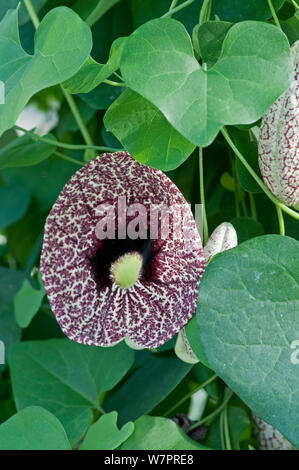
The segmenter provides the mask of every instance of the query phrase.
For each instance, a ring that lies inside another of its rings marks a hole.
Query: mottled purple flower
[[[294,65],[294,77],[290,87],[269,109],[263,118],[260,128],[259,135],[259,165],[265,183],[271,191],[280,201],[289,206],[293,206],[299,210],[299,41],[295,41],[291,49]]]
[[[176,186],[159,170],[142,165],[124,151],[113,154],[103,154],[93,160],[73,175],[60,194],[46,221],[41,263],[41,272],[51,307],[64,333],[72,340],[89,345],[110,346],[126,338],[137,346],[155,348],[170,339],[188,322],[195,310],[200,279],[206,266],[200,238],[189,206]],[[163,232],[163,215],[159,214],[156,237],[152,236],[151,211],[153,206],[165,206],[174,208],[170,216],[170,231],[167,237]],[[125,225],[119,218],[113,219],[109,211],[114,206],[116,214],[125,201],[127,207]],[[176,237],[177,227],[173,220],[179,220],[182,231],[186,236]],[[138,216],[138,207],[145,208],[147,219]],[[106,224],[103,224],[103,208],[107,208]],[[109,235],[106,239],[98,235],[106,229]],[[129,227],[134,236],[127,236]],[[175,218],[180,212],[184,218]]]
[[[254,434],[258,442],[259,450],[292,450],[294,449],[291,443],[274,427],[270,425],[253,413],[252,412],[253,424],[253,428]]]

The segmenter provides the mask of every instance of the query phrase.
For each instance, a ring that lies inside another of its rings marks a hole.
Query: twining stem
[[[298,10],[299,10],[299,7],[295,0],[291,0],[294,7]]]
[[[228,416],[227,409],[227,403],[222,413],[223,421],[223,430],[225,446],[225,450],[232,450],[229,428]]]
[[[285,235],[285,228],[283,214],[281,208],[276,205],[276,209],[278,218],[279,229],[280,235]]]
[[[78,144],[70,144],[61,142],[56,140],[52,140],[34,133],[35,132],[29,131],[17,125],[14,125],[14,129],[21,131],[31,136],[32,140],[36,141],[37,140],[47,143],[56,147],[58,147],[68,149],[79,150],[94,149],[99,150],[105,152],[116,152],[121,150],[119,149],[102,146]]]
[[[82,135],[87,145],[92,146],[93,142],[87,128],[84,123],[77,106],[74,99],[72,95],[67,92],[62,85],[60,85],[64,95],[68,103],[74,117],[78,125]]]
[[[171,13],[171,9],[172,11],[176,6],[178,2],[178,0],[172,0],[171,4],[168,11]]]
[[[257,216],[257,212],[256,207],[254,196],[252,193],[249,193],[249,198],[251,213],[253,219],[257,221],[258,220]]]
[[[194,2],[196,0],[186,0],[185,2],[180,5],[179,5],[172,9],[169,9],[165,14],[161,16],[161,18],[170,17],[175,13],[185,8]]]
[[[31,0],[24,0],[24,3],[30,17],[35,28],[36,29],[38,28],[39,24],[40,24],[39,19],[31,2]]]
[[[63,93],[69,105],[75,119],[78,125],[82,135],[87,145],[93,145],[93,142],[87,128],[84,123],[78,109],[74,99],[62,85],[60,85]],[[24,0],[24,3],[27,9],[29,15],[34,25],[35,29],[37,29],[40,23],[39,19],[36,13],[32,4],[31,0]]]
[[[165,413],[164,414],[163,416],[169,416],[175,410],[195,393],[201,389],[205,388],[208,385],[212,382],[218,377],[217,374],[215,374],[211,376],[211,377],[191,391],[187,394],[180,400],[171,408]]]
[[[86,163],[87,162],[82,162],[78,160],[72,158],[60,152],[56,151],[54,151],[54,155],[55,155],[65,160],[76,164],[80,166],[84,166]]]
[[[209,20],[210,15],[211,11],[211,0],[204,0],[200,13],[199,20],[199,25],[201,25],[205,22]]]
[[[244,156],[241,153],[235,145],[229,135],[224,126],[221,131],[225,139],[231,148],[247,170],[255,180],[264,192],[274,204],[280,208],[289,215],[299,221],[299,213],[286,206],[277,199],[266,186],[263,182],[248,163]]]
[[[105,83],[112,86],[121,87],[126,87],[127,85],[123,82],[118,82],[107,79],[105,79],[104,82]]]
[[[226,397],[218,408],[208,415],[203,418],[192,425],[190,427],[187,431],[191,431],[197,428],[206,422],[212,419],[220,413],[222,412],[222,411],[228,403],[234,393],[232,390],[229,390]]]
[[[204,182],[203,161],[203,151],[202,147],[199,147],[199,171],[200,193],[200,202],[202,207],[203,229],[203,241],[204,245],[207,242],[209,234],[208,231],[208,224],[207,220],[205,202],[204,186]]]
[[[269,7],[272,14],[272,16],[277,27],[281,29],[281,25],[280,25],[276,12],[272,3],[272,0],[267,0],[268,2]]]

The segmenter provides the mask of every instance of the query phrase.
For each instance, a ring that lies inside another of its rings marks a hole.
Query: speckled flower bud
[[[237,234],[232,224],[224,222],[217,227],[213,232],[209,238],[204,248],[204,253],[205,259],[208,264],[212,257],[221,252],[237,246]],[[178,335],[175,348],[175,351],[178,357],[183,361],[189,363],[193,363],[199,362],[190,345],[187,338],[184,327]]]
[[[276,428],[268,424],[252,412],[253,423],[254,425],[254,433],[259,445],[259,450],[293,450],[293,446]]]
[[[291,48],[294,65],[294,78],[290,87],[269,109],[263,118],[259,134],[259,165],[265,183],[270,190],[280,201],[289,206],[293,206],[299,209],[299,40]]]

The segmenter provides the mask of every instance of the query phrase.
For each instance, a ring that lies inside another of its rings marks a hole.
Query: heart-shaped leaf
[[[72,444],[76,443],[83,435],[92,418],[91,408],[98,408],[100,394],[114,387],[121,379],[132,365],[134,358],[134,352],[123,343],[118,344],[114,347],[104,348],[89,346],[76,343],[66,339],[54,339],[50,340],[38,341],[20,343],[14,347],[9,357],[9,362],[16,405],[18,410],[34,404],[42,406],[55,414],[61,421],[64,426]]]
[[[33,288],[30,282],[26,279],[25,279],[20,290],[17,293],[14,298],[15,316],[17,323],[21,328],[26,328],[30,323],[35,314],[37,313],[40,307],[45,294],[44,288],[37,289]]]
[[[206,448],[189,437],[171,420],[163,417],[145,416],[141,416],[135,423],[135,431],[122,446],[122,450],[205,450]]]
[[[222,47],[223,42],[228,31],[233,25],[231,22],[215,21],[208,21],[200,25],[196,25],[193,31],[192,35],[194,46],[196,50],[204,62],[210,67],[216,63],[221,53]]]
[[[64,7],[59,7],[50,11],[42,20],[35,34],[35,50],[34,55],[27,54],[21,46],[18,29],[18,10],[9,10],[0,24],[0,77],[4,86],[4,104],[0,104],[0,135],[15,123],[18,116],[32,95],[45,88],[62,82],[77,72],[88,56],[92,45],[90,29],[72,9]]]
[[[127,38],[125,37],[120,37],[115,40],[112,45],[110,50],[109,59],[106,64],[99,64],[91,57],[89,57],[77,73],[62,85],[72,94],[81,93],[88,93],[110,76],[114,72],[119,68],[121,55]]]
[[[130,376],[116,389],[111,392],[107,397],[105,401],[105,410],[117,410],[119,413],[119,421],[121,425],[131,420],[135,420],[144,414],[148,413],[157,405],[166,398],[187,374],[190,370],[192,365],[183,362],[173,355],[153,354],[148,351],[140,351],[137,357],[143,363],[135,368]],[[142,400],[136,401],[136,396],[142,397]]]
[[[107,112],[104,119],[104,123],[107,129],[112,132],[135,159],[144,164],[166,171],[172,170],[182,164],[196,147],[188,141],[172,127],[165,117],[155,106],[138,94],[128,89],[123,92],[117,100],[112,103]],[[153,138],[156,134],[159,138]]]
[[[293,239],[276,235],[267,235],[252,239],[237,247],[219,254],[209,263],[201,281],[197,314],[197,324],[208,362],[215,371],[240,397],[257,415],[275,427],[295,445],[299,447],[299,366],[298,361],[299,325],[299,242]]]
[[[123,442],[127,440],[134,430],[134,422],[129,422],[123,425],[121,429],[118,429],[117,424],[117,412],[113,411],[104,415],[90,427],[79,450],[113,450],[120,446]]]
[[[158,107],[173,126],[190,141],[196,145],[206,146],[211,143],[224,124],[246,124],[254,122],[262,116],[270,105],[288,88],[292,75],[290,50],[287,38],[277,27],[265,23],[249,21],[236,24],[229,31],[224,41],[221,56],[214,66],[206,71],[198,63],[194,56],[189,35],[182,24],[175,20],[166,18],[153,20],[141,26],[127,40],[121,59],[121,72],[128,86]]]
[[[64,429],[59,420],[51,413],[39,406],[32,406],[26,408],[13,416],[8,420],[0,425],[0,450],[72,450]]]
[[[55,145],[52,145],[39,140],[35,142],[28,134],[15,139],[10,142],[0,150],[0,169],[12,167],[19,167],[35,165],[46,159],[53,154],[56,149]],[[56,139],[52,134],[47,134],[45,137],[54,141],[55,143]]]

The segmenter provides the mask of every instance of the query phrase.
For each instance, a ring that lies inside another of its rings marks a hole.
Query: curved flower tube
[[[259,165],[265,183],[270,190],[280,201],[289,206],[293,206],[299,210],[299,41],[293,44],[291,49],[294,62],[294,78],[290,87],[269,109],[263,118],[260,128],[258,149],[259,153]]]
[[[237,235],[235,229],[232,224],[224,222],[217,227],[213,232],[209,238],[204,248],[204,254],[207,264],[212,258],[212,257],[221,252],[237,246]],[[195,363],[199,362],[191,347],[189,343],[184,328],[179,332],[178,337],[176,342],[175,351],[178,357],[183,361],[189,363]]]
[[[195,310],[200,280],[205,268],[205,261],[200,237],[189,206],[176,186],[159,170],[142,165],[125,152],[100,155],[75,173],[62,190],[46,221],[41,261],[41,273],[51,307],[64,333],[72,340],[89,345],[111,346],[124,339],[138,347],[156,348],[174,336],[188,321]]]
[[[254,426],[253,430],[259,445],[259,450],[293,450],[293,446],[276,428],[268,424],[252,412],[252,415]]]

